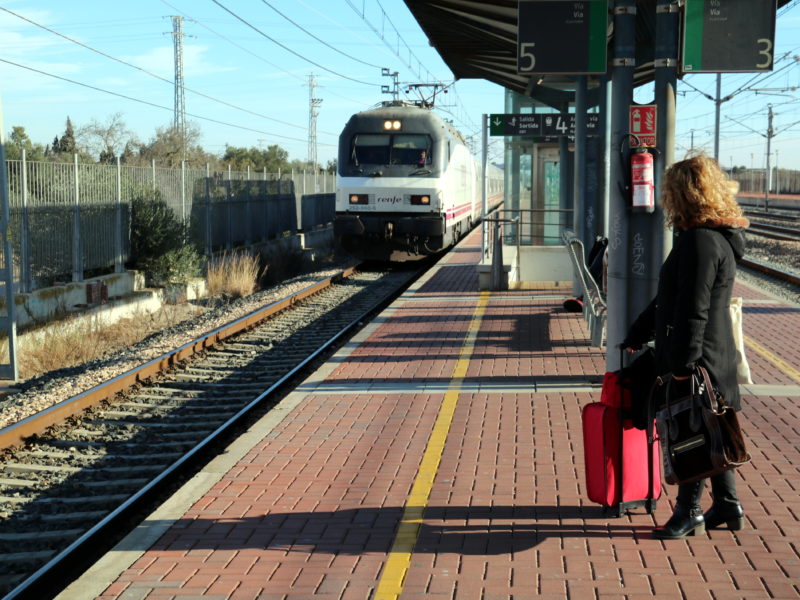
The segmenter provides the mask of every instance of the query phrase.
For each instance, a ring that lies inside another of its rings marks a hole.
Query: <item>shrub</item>
[[[131,221],[130,262],[133,267],[143,271],[148,285],[164,285],[170,282],[183,282],[200,274],[202,258],[196,247],[189,241],[188,230],[162,198],[160,191],[153,189],[142,189],[133,196],[131,203]]]
[[[209,262],[207,276],[208,293],[212,296],[225,295],[235,298],[242,297],[252,294],[256,288],[260,277],[263,273],[259,266],[259,256],[240,252],[231,254],[224,254],[220,257]]]

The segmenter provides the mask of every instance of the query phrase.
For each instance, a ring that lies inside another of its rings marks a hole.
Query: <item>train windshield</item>
[[[356,166],[363,164],[402,165],[424,166],[431,164],[431,138],[426,135],[402,134],[357,134],[353,140],[351,159]]]

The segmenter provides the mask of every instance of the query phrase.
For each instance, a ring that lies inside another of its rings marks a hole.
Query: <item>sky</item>
[[[394,81],[381,71],[397,72],[399,83],[452,82],[453,76],[401,0],[142,0],[113,3],[90,0],[0,0],[0,98],[6,136],[13,126],[23,126],[33,142],[48,143],[63,133],[67,116],[78,129],[94,120],[104,125],[117,113],[142,142],[151,140],[157,128],[171,125],[174,113],[174,53],[171,16],[183,16],[183,73],[187,119],[201,128],[200,144],[209,152],[221,155],[227,146],[262,147],[278,144],[289,152],[290,159],[306,160],[308,153],[310,77],[314,75],[317,110],[317,158],[322,165],[335,158],[338,135],[351,115],[392,97],[381,90]],[[772,165],[800,170],[800,58],[800,4],[795,0],[779,13],[775,44],[775,69],[771,75],[725,74],[722,79],[722,97],[733,96],[722,104],[720,163],[761,167],[765,163],[768,104],[773,105],[775,134],[772,139]],[[678,83],[677,157],[693,146],[713,151],[714,109],[715,76],[696,74]],[[504,89],[483,80],[460,80],[436,102],[463,134],[479,143],[481,114],[504,112]],[[492,139],[490,158],[503,162],[500,138]],[[649,102],[652,88],[637,89],[636,102]],[[402,98],[417,99],[416,95],[401,93]]]

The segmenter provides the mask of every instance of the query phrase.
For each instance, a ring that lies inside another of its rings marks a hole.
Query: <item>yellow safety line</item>
[[[800,383],[800,371],[789,364],[768,350],[763,346],[746,335],[744,339],[747,346],[751,348],[779,367],[783,371]]]
[[[377,586],[374,600],[396,600],[402,591],[406,575],[410,565],[411,555],[415,546],[436,473],[439,465],[460,392],[474,348],[481,322],[488,304],[489,292],[482,292],[469,326],[467,335],[452,375],[448,391],[446,392],[409,496],[407,500],[393,545]]]

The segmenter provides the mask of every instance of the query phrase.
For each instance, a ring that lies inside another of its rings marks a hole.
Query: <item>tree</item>
[[[205,152],[199,144],[199,140],[201,136],[200,128],[194,123],[187,123],[184,135],[174,126],[158,127],[154,136],[148,143],[139,146],[139,158],[147,163],[153,160],[159,165],[164,167],[179,168],[182,160],[186,162],[187,167],[204,168],[207,163],[217,162],[217,157]]]
[[[21,160],[22,156],[22,152],[24,149],[27,161],[44,161],[46,153],[45,148],[42,144],[33,144],[23,126],[13,126],[6,147],[6,158],[9,160]]]
[[[136,144],[135,135],[124,123],[121,113],[117,112],[112,115],[103,123],[95,119],[78,130],[77,138],[90,153],[99,157],[99,163],[111,163],[131,144]]]
[[[58,148],[54,148],[54,152],[67,153],[71,154],[76,152],[77,147],[73,125],[69,117],[67,117],[64,133],[59,140]]]
[[[265,150],[254,147],[249,148],[229,146],[226,145],[226,149],[222,159],[223,163],[230,164],[233,170],[244,171],[249,167],[253,170],[260,171],[265,170],[270,173],[277,173],[279,170],[284,171],[289,167],[288,156],[288,152],[277,145],[271,145]]]
[[[337,171],[338,162],[336,158],[328,160],[326,168],[326,171],[331,174],[335,174]]]

